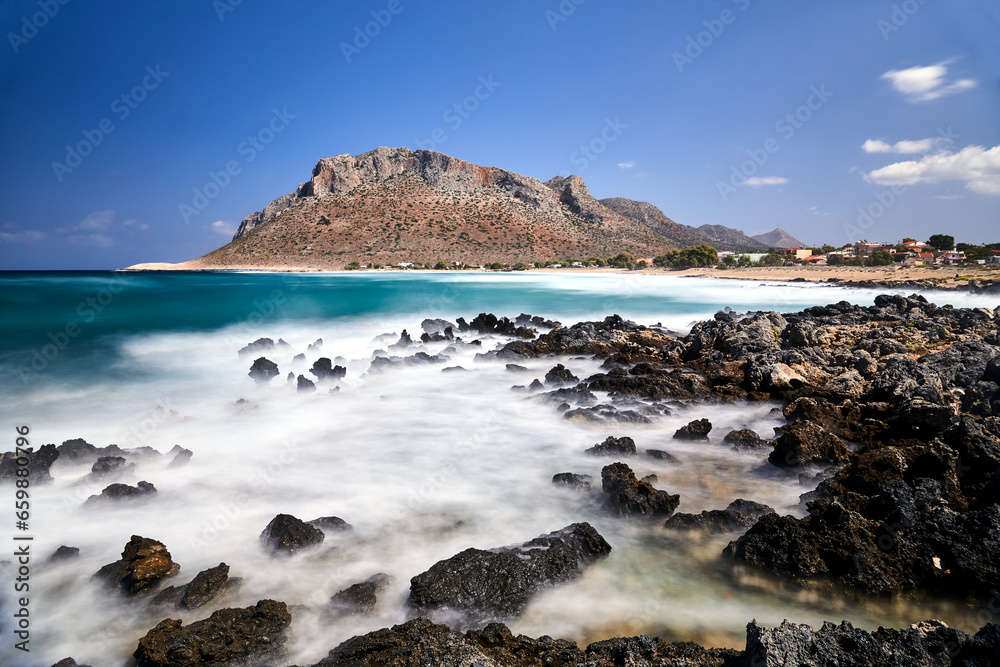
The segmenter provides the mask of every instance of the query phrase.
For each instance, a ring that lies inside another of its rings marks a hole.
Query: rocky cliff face
[[[748,251],[765,250],[767,247],[739,230],[720,225],[703,225],[697,228],[677,223],[666,216],[659,208],[652,204],[623,198],[609,198],[600,200],[601,204],[610,209],[649,228],[657,234],[673,244],[682,247],[691,247],[702,243],[706,243],[721,250]]]
[[[285,211],[298,199],[313,197],[320,198],[348,194],[360,185],[377,183],[408,173],[415,174],[433,188],[454,192],[470,193],[479,188],[495,188],[541,212],[559,213],[559,200],[553,197],[552,189],[535,179],[494,167],[483,167],[434,151],[381,147],[356,157],[346,154],[321,159],[314,167],[310,181],[300,185],[296,192],[275,199],[264,210],[247,216],[234,236],[234,240]],[[575,177],[581,185],[583,180]]]

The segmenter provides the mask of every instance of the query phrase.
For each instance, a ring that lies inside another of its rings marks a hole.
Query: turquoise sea
[[[586,571],[581,580],[544,592],[511,627],[515,632],[588,641],[614,636],[650,633],[714,645],[740,646],[749,619],[768,624],[849,619],[860,627],[899,626],[934,617],[968,630],[979,626],[972,611],[942,600],[872,604],[784,589],[762,578],[735,579],[719,567],[718,555],[731,537],[681,538],[654,525],[615,518],[603,511],[599,491],[577,493],[551,485],[552,474],[569,471],[599,477],[602,463],[582,451],[610,435],[634,437],[638,447],[668,449],[678,464],[640,457],[630,463],[640,475],[657,474],[659,487],[681,495],[681,512],[720,508],[739,497],[765,502],[783,513],[802,515],[800,479],[720,444],[732,428],[751,428],[767,437],[784,421],[770,404],[676,406],[672,414],[651,424],[587,424],[564,419],[552,406],[510,387],[529,383],[560,361],[581,379],[599,371],[600,362],[581,358],[531,360],[528,373],[513,374],[501,363],[475,361],[474,354],[503,343],[498,337],[478,336],[481,344],[448,352],[448,362],[368,372],[373,355],[398,340],[404,328],[417,340],[423,319],[530,313],[570,324],[613,314],[682,332],[721,309],[790,311],[845,300],[868,305],[878,292],[822,285],[765,283],[632,274],[530,273],[49,273],[0,273],[0,392],[7,440],[0,451],[13,449],[15,426],[28,425],[33,446],[76,438],[135,451],[114,479],[92,476],[89,462],[56,461],[51,484],[33,489],[31,527],[37,559],[32,573],[33,661],[0,653],[0,664],[49,665],[69,655],[85,665],[124,665],[141,635],[165,617],[198,620],[220,606],[247,606],[268,597],[295,607],[288,664],[315,662],[348,637],[404,621],[409,578],[468,547],[488,548],[518,543],[578,521],[590,521],[613,546],[612,556]],[[160,540],[182,567],[174,583],[185,584],[198,572],[225,561],[244,585],[227,599],[192,612],[165,611],[112,597],[89,579],[101,566],[114,561],[132,534]],[[321,550],[277,560],[261,550],[257,536],[278,512],[306,519],[335,515],[353,525],[354,531],[328,536]],[[329,597],[378,572],[394,577],[372,616],[329,620]],[[281,371],[267,386],[254,385],[239,349],[262,336],[289,343],[265,354]],[[304,375],[319,356],[347,367],[346,377],[311,394],[299,394],[286,376]],[[84,504],[111,482],[135,483],[153,482],[157,495],[135,502]],[[669,436],[680,426],[703,416],[714,424],[710,444],[679,443]],[[954,293],[926,293],[938,303],[995,307],[992,298]],[[178,444],[194,453],[186,466],[172,468],[164,455]],[[79,558],[53,563],[45,560],[61,544],[80,548]],[[0,557],[3,596],[11,596],[12,564]],[[441,342],[425,347],[430,355],[445,352]],[[10,539],[10,522],[4,521],[0,539]]]

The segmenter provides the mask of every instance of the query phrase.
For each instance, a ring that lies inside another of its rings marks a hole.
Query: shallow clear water
[[[67,655],[96,666],[125,664],[139,637],[165,617],[198,620],[220,606],[246,606],[269,596],[295,607],[289,663],[313,663],[349,636],[403,621],[410,577],[470,546],[485,548],[518,543],[578,521],[590,521],[614,548],[610,557],[589,569],[581,580],[540,594],[512,630],[584,641],[646,632],[718,645],[742,646],[743,628],[752,617],[765,624],[849,619],[862,627],[901,626],[933,616],[969,630],[979,625],[975,610],[942,602],[858,604],[826,595],[781,590],[768,582],[736,582],[718,567],[718,554],[733,535],[701,540],[669,533],[655,523],[617,519],[602,512],[599,495],[552,487],[551,475],[569,470],[598,477],[605,461],[582,453],[609,435],[634,437],[639,449],[667,449],[681,461],[673,464],[640,456],[628,462],[639,476],[657,473],[658,487],[680,494],[682,513],[723,507],[737,497],[761,501],[784,513],[801,514],[798,479],[720,444],[732,428],[751,428],[768,437],[782,421],[769,405],[689,406],[651,425],[598,426],[566,421],[554,409],[509,388],[542,377],[558,360],[534,360],[529,375],[509,374],[502,363],[475,363],[472,351],[459,353],[446,366],[461,365],[471,372],[444,373],[438,364],[365,374],[379,335],[408,329],[416,340],[424,317],[536,314],[570,323],[615,314],[680,330],[724,307],[789,311],[842,300],[868,304],[877,292],[826,287],[647,276],[423,274],[0,274],[0,337],[5,450],[13,449],[14,425],[28,424],[34,445],[80,437],[95,445],[150,446],[164,453],[177,444],[195,452],[190,464],[176,469],[151,459],[117,482],[154,482],[159,494],[146,502],[84,507],[83,502],[110,482],[86,482],[88,469],[55,463],[53,484],[33,489],[32,652],[0,663],[48,665]],[[112,598],[88,580],[101,566],[115,560],[133,533],[162,541],[183,569],[173,583],[185,584],[199,571],[225,561],[244,582],[237,595],[193,612],[148,612],[144,604]],[[336,514],[355,526],[351,533],[330,534],[319,550],[289,558],[271,558],[260,548],[257,537],[277,512],[308,519]],[[377,572],[395,577],[373,616],[331,621],[323,612],[330,595]],[[349,360],[340,391],[301,395],[284,384],[287,372],[303,373],[319,355]],[[268,387],[256,388],[236,350],[262,336],[289,341],[292,350],[267,354],[282,370]],[[675,428],[703,416],[715,425],[709,445],[671,440]],[[996,306],[983,296],[927,294],[937,303]],[[80,547],[80,558],[55,565],[43,560],[61,544]],[[580,378],[598,371],[598,361],[560,358]],[[291,359],[319,337],[324,346],[301,366]],[[14,593],[8,564],[0,598],[8,605]],[[80,329],[60,346],[70,321]],[[0,536],[10,545],[10,518]],[[500,342],[485,336],[483,350]]]

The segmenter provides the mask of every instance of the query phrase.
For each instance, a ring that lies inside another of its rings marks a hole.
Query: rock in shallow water
[[[676,439],[691,441],[707,441],[709,434],[713,428],[711,422],[707,419],[704,418],[692,421],[686,425],[676,430],[673,436]]]
[[[231,665],[276,665],[286,642],[285,632],[291,621],[285,603],[272,600],[261,600],[254,606],[241,609],[232,608],[216,611],[209,618],[183,626],[181,620],[165,619],[141,638],[133,654],[137,667],[219,667]]]
[[[623,437],[617,438],[610,436],[601,443],[595,445],[584,452],[588,454],[600,456],[632,456],[636,455],[636,446],[634,440],[630,437]]]
[[[161,542],[134,534],[123,550],[121,560],[102,567],[93,577],[104,581],[107,587],[118,589],[130,595],[134,595],[151,590],[165,578],[176,574],[181,566],[173,562],[170,553]]]
[[[602,468],[602,488],[607,497],[607,506],[613,512],[621,516],[631,516],[638,515],[668,518],[678,506],[680,499],[678,495],[655,489],[647,482],[638,480],[632,470],[626,464],[619,462]]]
[[[566,582],[579,577],[584,567],[609,554],[612,548],[589,523],[576,523],[558,531],[541,536],[519,546],[498,548],[489,551],[471,548],[436,564],[427,571],[412,578],[409,605],[424,613],[438,612],[459,617],[463,622],[481,624],[491,620],[516,618],[535,594],[544,587]]]
[[[273,553],[280,553],[293,554],[305,549],[321,544],[325,537],[323,531],[291,515],[285,514],[278,514],[265,528],[260,537],[261,543]]]

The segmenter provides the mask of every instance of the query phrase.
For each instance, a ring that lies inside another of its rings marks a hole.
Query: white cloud
[[[947,181],[965,181],[965,187],[974,192],[987,195],[1000,196],[1000,145],[987,149],[981,146],[967,146],[956,153],[944,152],[925,156],[918,161],[907,161],[894,163],[868,173],[866,179],[874,183],[886,185],[912,185],[920,183],[935,183]]]
[[[233,236],[237,230],[237,226],[233,222],[220,220],[213,222],[210,226],[211,230],[222,235],[229,236]]]
[[[933,65],[912,67],[902,70],[891,70],[883,74],[881,78],[889,80],[896,91],[908,97],[911,102],[929,101],[942,97],[971,89],[976,86],[976,81],[969,79],[958,79],[953,81],[948,79],[948,66],[952,61],[948,60]]]
[[[868,153],[887,153],[892,151],[892,146],[889,144],[881,140],[874,140],[868,139],[862,146],[863,150]]]
[[[869,139],[862,145],[862,149],[868,153],[882,153],[915,154],[926,153],[931,152],[939,141],[943,143],[943,139],[937,138],[927,138],[918,140],[903,140],[891,145],[882,140],[875,140]]]
[[[953,194],[949,194],[947,195],[935,195],[935,198],[943,200],[955,200],[963,198],[961,195]]]
[[[750,186],[757,187],[764,185],[780,185],[788,183],[788,179],[783,177],[754,177],[748,178],[745,184]]]
[[[128,219],[121,223],[123,227],[134,227],[142,231],[150,229],[150,225],[145,223],[141,223],[138,219]]]
[[[105,210],[92,213],[83,219],[79,225],[75,229],[82,231],[107,231],[112,225],[115,213],[115,210]]]
[[[624,162],[618,163],[618,167],[622,169],[630,169],[634,167],[636,163],[633,161],[626,161],[628,162]]]
[[[34,230],[25,230],[21,231],[0,232],[0,244],[15,243],[26,243],[35,242],[43,240],[48,236],[46,233]],[[11,225],[7,225],[6,228],[11,229],[16,229],[16,226]]]

